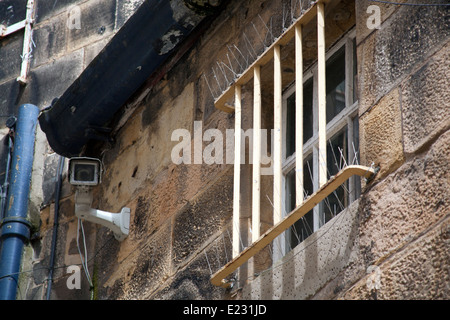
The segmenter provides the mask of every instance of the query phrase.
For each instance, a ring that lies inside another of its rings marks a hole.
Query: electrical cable
[[[11,277],[13,277],[16,275],[20,275],[26,273],[35,272],[41,270],[49,270],[49,267],[45,266],[41,267],[27,270],[22,270],[22,271],[9,274],[0,277],[0,279]],[[95,253],[90,259],[84,262],[85,266],[98,256],[106,246],[107,245],[113,243],[114,237],[112,234],[111,237],[106,241],[104,243]],[[68,267],[71,265],[67,265],[63,264],[65,265],[57,266],[53,267],[54,270]],[[12,279],[16,281],[17,288],[18,288],[21,299],[23,299],[22,293],[21,293],[19,285],[16,280],[15,278]],[[41,285],[45,282],[49,282],[49,278],[42,280]],[[93,294],[94,293],[91,289],[91,301],[94,297]],[[80,264],[72,264],[75,265],[84,265]]]
[[[93,288],[93,285],[91,277],[89,271],[87,263],[87,253],[86,242],[83,224],[81,219],[79,218],[78,217],[77,236],[77,246],[81,261],[81,264],[85,273],[85,274],[90,286],[91,296],[92,299]],[[80,247],[79,240],[80,232],[80,228],[82,235],[83,239],[84,253],[84,260],[83,257]]]
[[[60,155],[57,174],[57,182],[55,188],[55,197],[54,216],[52,240],[51,246],[50,261],[48,280],[46,299],[50,300],[51,291],[53,279],[54,266],[55,260],[56,251],[57,235],[59,223],[59,207],[60,195],[62,180],[62,175],[65,161],[65,157],[61,156]]]

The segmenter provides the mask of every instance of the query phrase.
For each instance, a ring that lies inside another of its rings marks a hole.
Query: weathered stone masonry
[[[361,164],[375,163],[381,169],[375,181],[367,186],[361,199],[349,209],[350,219],[346,216],[322,231],[326,236],[333,235],[331,245],[318,241],[315,246],[308,246],[315,238],[295,250],[309,255],[304,261],[301,254],[292,253],[294,260],[273,271],[268,270],[269,278],[263,273],[241,290],[231,292],[233,297],[274,299],[323,298],[369,299],[376,298],[448,298],[448,247],[446,238],[448,219],[448,164],[444,161],[448,156],[448,114],[445,107],[448,81],[442,63],[448,53],[448,26],[432,22],[443,21],[447,10],[440,8],[424,9],[405,7],[380,6],[382,10],[382,24],[380,30],[367,31],[365,24],[367,2],[357,2],[356,7],[360,117]],[[149,238],[133,248],[141,248],[124,260],[118,259],[120,266],[106,282],[105,296],[142,299],[149,298],[228,298],[226,291],[209,286],[209,264],[215,260],[216,241],[231,218],[232,186],[223,191],[226,181],[231,184],[231,169],[225,165],[213,167],[204,165],[178,166],[169,163],[155,180],[153,172],[147,178],[154,179],[152,191],[142,191],[146,195],[135,197],[136,208],[149,208]],[[253,3],[244,9],[234,9],[233,15],[222,14],[203,39],[148,97],[143,109],[135,112],[131,128],[125,126],[119,134],[119,142],[133,136],[134,156],[118,150],[121,160],[117,165],[128,159],[138,165],[140,151],[147,148],[133,132],[144,132],[139,125],[156,106],[167,104],[177,108],[177,94],[189,90],[191,78],[194,86],[191,120],[204,120],[204,128],[231,128],[233,120],[230,116],[210,109],[211,99],[200,78],[201,74],[214,60],[210,53],[218,48],[218,43],[231,42],[245,26],[244,17],[259,7]],[[162,107],[151,123],[152,133],[159,137],[166,111]],[[129,188],[136,190],[143,184],[141,175],[137,183],[114,182],[119,196]],[[290,270],[298,270],[311,259],[320,261],[317,265],[306,265],[304,277],[288,277]],[[244,110],[243,120],[250,127],[252,111]],[[170,245],[159,247],[146,244],[171,239]],[[431,266],[419,262],[434,251]],[[379,288],[367,285],[379,273]],[[348,225],[347,237],[339,236],[343,225]],[[329,260],[333,254],[341,255],[331,265]],[[281,283],[274,280],[273,272],[283,279]],[[127,169],[129,177],[136,167],[132,165]],[[243,174],[249,176],[251,171],[244,166]],[[261,14],[267,14],[271,7],[265,6]],[[426,111],[419,113],[416,109],[426,105]],[[166,189],[172,180],[177,186]],[[120,276],[125,270],[131,270],[127,276]],[[168,193],[176,195],[177,203],[173,205],[174,198]],[[245,194],[252,187],[244,185]],[[264,101],[270,106],[271,96]],[[166,198],[154,194],[163,192]],[[428,243],[423,250],[422,240]],[[147,155],[151,159],[159,155]],[[246,202],[244,197],[244,220]]]
[[[428,7],[398,6],[377,3],[381,11],[380,29],[368,29],[366,23],[370,1],[343,1],[340,8],[351,8],[328,13],[327,48],[355,24],[356,34],[358,79],[360,163],[369,166],[373,162],[380,170],[372,183],[363,183],[362,197],[273,265],[267,251],[257,257],[258,275],[250,275],[253,266],[244,267],[238,274],[241,281],[231,290],[215,287],[209,281],[211,274],[225,264],[224,256],[231,254],[231,242],[222,240],[231,228],[233,196],[233,164],[204,164],[174,165],[171,160],[171,149],[177,143],[169,140],[174,129],[188,129],[193,137],[194,121],[202,121],[203,131],[214,127],[222,132],[234,127],[234,116],[215,109],[204,75],[227,53],[227,45],[244,45],[242,33],[258,42],[251,23],[274,16],[274,33],[279,32],[284,2],[265,0],[232,1],[228,2],[195,43],[153,88],[146,85],[129,100],[114,132],[114,142],[100,145],[95,156],[101,158],[105,167],[102,184],[95,188],[94,206],[117,213],[123,205],[131,208],[130,236],[120,244],[107,229],[85,222],[90,268],[94,281],[94,297],[98,299],[448,299],[450,295],[450,176],[449,39],[449,8],[444,6]],[[30,73],[32,82],[22,89],[14,80],[19,71],[22,36],[20,32],[0,41],[0,107],[3,113],[12,115],[20,103],[29,102],[45,107],[69,86],[139,5],[139,1],[56,1],[40,1],[38,5],[34,39],[36,46]],[[24,255],[23,274],[20,285],[21,299],[42,299],[45,295],[53,221],[53,193],[58,156],[48,149],[42,131],[37,143],[32,192],[33,221],[38,229]],[[66,266],[80,263],[76,242],[77,224],[71,187],[64,183],[60,205],[57,257],[52,299],[90,299],[89,286],[83,274],[81,290],[68,290]],[[242,233],[247,238],[251,197],[251,165],[242,166],[241,194]],[[263,72],[263,129],[273,127],[272,82]],[[75,4],[82,8],[84,28],[72,31],[66,27],[69,8]],[[251,88],[243,87],[243,125],[246,130],[252,126]],[[315,32],[307,32],[305,43],[307,65],[314,63]],[[271,226],[271,205],[264,195],[262,202],[262,231]],[[284,86],[293,81],[292,57],[287,54],[283,57]],[[263,194],[271,194],[271,176],[266,176],[262,183]],[[21,1],[8,1],[19,8]],[[0,22],[6,19],[1,11]],[[270,74],[270,66],[263,70]]]
[[[35,21],[33,25],[33,47],[29,77],[29,81],[26,86],[21,86],[16,80],[20,73],[21,58],[24,34],[22,29],[0,40],[0,107],[2,134],[2,142],[6,141],[7,130],[5,123],[9,116],[15,115],[19,106],[24,103],[31,103],[43,108],[49,106],[53,99],[59,97],[73,82],[134,12],[142,0],[125,1],[121,0],[90,1],[82,0],[60,0],[56,1],[36,0]],[[19,298],[28,299],[40,299],[45,296],[46,279],[48,272],[51,236],[53,224],[53,205],[49,206],[53,200],[55,187],[57,166],[59,156],[49,148],[44,133],[38,128],[33,168],[32,189],[30,194],[29,217],[37,232],[32,236],[32,240],[24,254]],[[58,257],[57,265],[76,264],[79,260],[64,259],[65,255],[78,254],[75,243],[68,242],[68,248],[65,247],[65,233],[76,232],[76,221],[73,214],[73,207],[66,200],[62,200],[60,217]],[[25,19],[27,0],[5,0],[0,3],[0,23],[8,26]],[[76,5],[80,10],[80,28],[68,28],[71,9]],[[66,284],[62,282],[55,287],[60,287],[75,298],[89,297],[78,291],[67,292]],[[71,194],[70,185],[64,185],[62,192],[63,198]],[[55,271],[56,278],[65,275],[65,268],[60,268]],[[6,164],[6,147],[2,144],[2,163]],[[52,298],[65,297],[55,293]],[[5,170],[4,164],[1,169],[3,184],[3,174]]]

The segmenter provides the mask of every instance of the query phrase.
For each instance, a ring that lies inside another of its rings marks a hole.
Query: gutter
[[[116,34],[108,44],[63,94],[59,99],[55,99],[53,104],[42,112],[39,118],[41,129],[45,132],[48,141],[53,150],[62,156],[69,157],[80,155],[85,145],[91,140],[109,140],[112,129],[107,126],[121,108],[136,91],[163,66],[166,61],[177,52],[179,48],[188,37],[205,18],[218,12],[221,0],[146,0],[136,12]]]

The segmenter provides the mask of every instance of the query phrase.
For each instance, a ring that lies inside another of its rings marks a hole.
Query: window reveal
[[[255,97],[259,97],[261,92],[258,83],[259,68],[273,59],[274,99],[274,112],[273,169],[274,175],[273,190],[273,226],[257,239],[252,237],[252,243],[240,252],[238,246],[239,210],[240,161],[235,160],[233,214],[233,259],[224,266],[211,277],[211,282],[218,286],[229,287],[231,283],[225,278],[265,247],[272,243],[274,261],[285,252],[274,252],[279,249],[280,240],[288,239],[286,247],[292,247],[302,241],[337,213],[334,207],[343,208],[358,196],[358,185],[359,177],[372,178],[376,173],[375,169],[358,165],[355,161],[358,157],[358,118],[356,85],[355,42],[355,29],[347,35],[325,55],[325,15],[324,6],[333,0],[319,0],[300,17],[251,65],[238,78],[215,102],[216,108],[230,113],[235,112],[235,132],[241,132],[241,86],[254,79],[254,112],[260,104]],[[302,26],[317,18],[317,63],[312,77],[303,81]],[[280,47],[288,43],[295,35],[295,86],[282,95],[282,83]],[[259,225],[259,212],[255,215],[255,205],[252,209],[252,223],[254,227]],[[235,158],[241,148],[241,139],[235,135]],[[235,106],[230,106],[227,102],[235,92]],[[260,192],[258,187],[253,186],[252,193]],[[293,93],[302,99],[290,97]],[[294,111],[286,105],[295,105]],[[335,191],[343,185],[343,191]],[[300,110],[297,116],[295,110]],[[260,164],[254,162],[253,166]]]
[[[326,64],[326,130],[327,142],[326,160],[327,180],[336,174],[346,165],[357,162],[359,141],[357,106],[355,90],[353,90],[356,76],[356,50],[354,39],[354,31],[352,31],[330,51]],[[284,253],[289,251],[323,225],[333,218],[360,195],[360,180],[351,178],[329,196],[316,208],[307,213],[286,232]],[[317,101],[314,100],[314,86],[318,82],[313,80],[317,73],[317,65],[311,67],[314,74],[303,83],[303,161],[304,165],[302,170],[303,182],[303,198],[306,198],[319,188],[318,168],[321,155],[318,149],[317,115],[315,111]],[[284,101],[285,130],[283,167],[285,198],[284,212],[288,213],[296,207],[295,150],[295,102],[296,94],[294,85],[285,92]]]

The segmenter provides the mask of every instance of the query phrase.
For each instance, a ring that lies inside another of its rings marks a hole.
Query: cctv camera
[[[114,234],[116,239],[120,241],[124,240],[127,236],[129,232],[130,218],[130,209],[125,207],[118,213],[108,212],[92,208],[93,197],[92,186],[98,185],[101,181],[102,164],[99,159],[83,157],[76,157],[69,160],[69,180],[72,185],[76,186],[75,201],[75,214],[78,218],[98,224],[102,225],[110,229]]]
[[[83,157],[78,157],[69,159],[69,181],[72,185],[81,186],[93,186],[98,185],[101,181],[101,170],[102,172],[101,162],[99,159]]]

